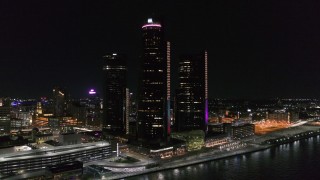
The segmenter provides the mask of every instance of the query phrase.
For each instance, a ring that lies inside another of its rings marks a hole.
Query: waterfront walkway
[[[274,145],[262,145],[261,143],[267,140],[281,137],[286,136],[292,136],[299,133],[310,131],[315,131],[319,130],[319,126],[315,126],[301,125],[303,126],[293,127],[273,132],[269,134],[260,136],[254,136],[243,140],[248,144],[246,147],[234,150],[228,151],[222,151],[217,148],[207,149],[204,151],[199,151],[198,154],[188,155],[189,154],[179,157],[174,157],[174,158],[161,161],[160,165],[156,167],[144,170],[144,171],[129,173],[116,173],[110,174],[104,178],[107,179],[118,179],[150,173],[160,171],[177,168],[187,166],[204,162],[216,160],[230,157],[242,154],[246,154],[267,149]]]
[[[130,173],[126,173],[110,174],[109,176],[105,176],[105,179],[119,179],[127,177],[133,176],[150,173],[165,170],[177,168],[185,166],[187,166],[204,162],[209,161],[221,159],[241,154],[245,154],[248,153],[262,150],[266,149],[270,147],[269,145],[250,145],[246,147],[232,151],[221,151],[217,149],[213,149],[212,151],[207,152],[189,156],[181,157],[180,158],[175,160],[171,160],[169,159],[162,163],[158,166],[153,168],[147,169],[143,170],[145,171]]]

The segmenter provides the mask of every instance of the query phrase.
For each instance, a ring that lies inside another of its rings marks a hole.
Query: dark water
[[[320,137],[318,136],[307,139],[298,141],[292,143],[283,145],[262,151],[253,153],[210,162],[164,171],[128,178],[130,180],[157,180],[155,179],[164,180],[188,179],[192,180],[215,179],[225,179],[229,180],[236,179],[244,180],[259,179],[269,179],[274,180],[279,179],[302,180],[309,180],[316,179],[320,180]]]

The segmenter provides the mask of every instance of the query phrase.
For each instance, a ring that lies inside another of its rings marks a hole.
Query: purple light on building
[[[161,28],[161,24],[146,24],[142,26],[142,28],[151,27],[157,27]]]
[[[206,98],[205,103],[205,125],[209,124],[208,123],[209,114],[208,109],[208,101]]]
[[[17,101],[13,101],[12,103],[11,101],[11,106],[17,106],[18,104],[18,102]]]
[[[92,95],[96,94],[95,90],[93,89],[92,88],[89,92],[90,95]]]

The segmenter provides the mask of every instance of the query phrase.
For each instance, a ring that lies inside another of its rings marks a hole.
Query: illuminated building
[[[208,112],[208,106],[207,67],[207,51],[202,54],[192,55],[186,55],[181,57],[179,64],[179,69],[178,73],[179,79],[179,84],[178,88],[176,92],[176,99],[177,103],[176,110],[176,125],[177,131],[202,130],[207,132]]]
[[[24,128],[30,126],[32,122],[32,113],[27,111],[23,111],[19,109],[15,109],[11,111],[11,129]]]
[[[208,123],[208,133],[213,134],[223,134],[224,132],[224,130],[223,123]]]
[[[55,87],[53,90],[53,103],[54,109],[53,107],[54,112],[54,116],[59,117],[65,116],[66,114],[66,107],[67,109],[66,100],[66,92],[62,89],[58,87]]]
[[[290,123],[295,122],[297,122],[299,119],[299,114],[295,112],[273,112],[271,113],[267,113],[267,118],[268,120],[272,120],[276,121],[281,122],[281,121]]]
[[[65,146],[49,147],[45,149],[41,149],[26,151],[3,154],[0,154],[0,173],[6,175],[12,173],[16,173],[22,170],[26,171],[37,170],[45,169],[47,166],[57,164],[63,163],[70,162],[77,160],[85,162],[104,159],[110,157],[111,153],[111,148],[109,143],[105,142],[97,142],[93,143],[80,144]]]
[[[34,127],[49,127],[53,129],[58,129],[62,128],[63,129],[67,129],[73,127],[80,125],[79,124],[78,120],[72,117],[65,116],[63,117],[38,117],[34,119],[33,124]]]
[[[101,101],[97,93],[94,89],[91,89],[88,94],[89,94],[88,103],[87,101],[86,108],[87,112],[86,115],[86,119],[85,126],[90,125],[88,126],[100,127],[101,123],[101,115],[100,110],[101,112],[101,106],[100,101]]]
[[[139,93],[137,127],[138,125],[138,140],[145,140],[151,142],[155,142],[166,141],[170,133],[170,43],[164,40],[164,34],[162,24],[156,22],[150,17],[145,25],[142,26],[143,53],[142,56],[142,65],[141,70],[142,70]]]
[[[0,135],[3,134],[8,134],[10,131],[10,123],[11,125],[10,118],[10,106],[2,99],[0,99]]]
[[[135,139],[137,135],[137,106],[136,99],[132,92],[131,93],[129,89],[129,98],[127,95],[127,99],[129,102],[127,110],[129,110],[129,114],[128,119],[129,117],[128,121],[125,122],[128,123],[129,128],[128,128],[127,132],[131,137]]]
[[[124,56],[120,54],[112,53],[114,54],[108,54],[103,57],[104,61],[104,65],[103,68],[105,77],[104,78],[104,99],[103,112],[104,110],[103,127],[104,131],[112,133],[117,133],[124,134],[126,126],[125,123],[125,108],[124,108],[126,93],[126,75],[127,71],[126,64],[126,60]]]
[[[240,123],[240,124],[232,123],[231,130],[231,136],[235,138],[243,138],[254,135],[255,130],[255,126],[254,124],[246,123],[242,123],[244,124]]]
[[[41,102],[37,102],[36,112],[38,116],[38,113],[40,115],[44,112],[42,110],[42,106]]]

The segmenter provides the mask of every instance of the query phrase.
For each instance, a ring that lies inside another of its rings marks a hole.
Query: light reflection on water
[[[318,136],[288,144],[281,145],[267,150],[261,151],[220,160],[203,163],[190,166],[148,174],[134,177],[128,179],[132,180],[155,179],[188,179],[192,180],[205,179],[270,179],[274,180],[279,179],[288,179],[292,180],[299,179],[319,179],[320,161],[320,137]]]

